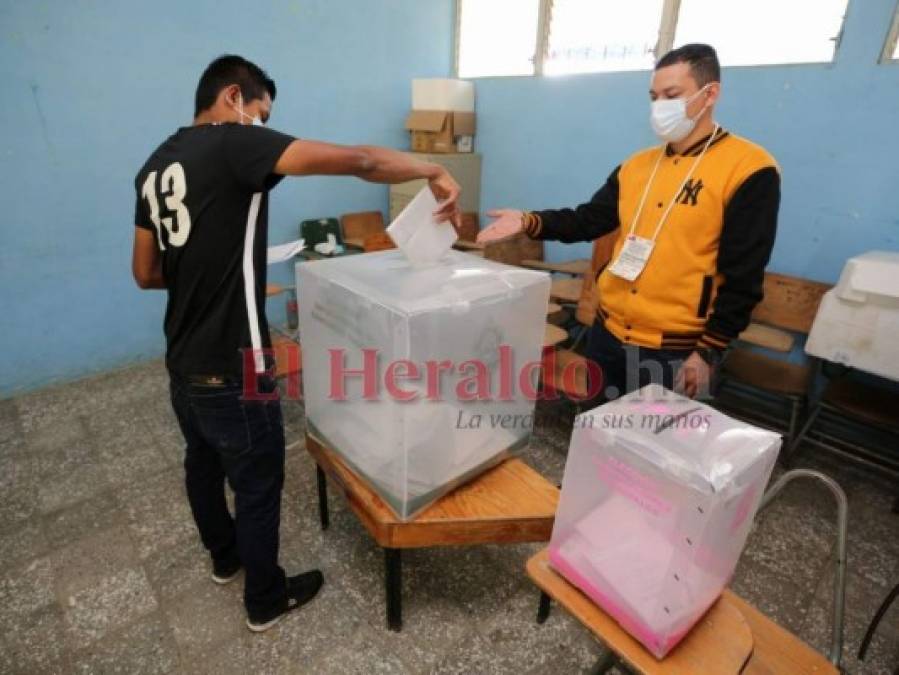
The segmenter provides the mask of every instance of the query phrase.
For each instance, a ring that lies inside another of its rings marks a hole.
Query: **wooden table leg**
[[[538,624],[543,624],[547,619],[549,615],[551,606],[551,597],[546,593],[541,591],[540,596],[536,620]]]
[[[606,673],[614,667],[620,665],[620,660],[613,650],[607,650],[605,654],[600,658],[590,671],[590,675],[602,675]]]
[[[402,628],[402,614],[401,599],[402,589],[401,578],[402,574],[401,549],[385,548],[385,564],[387,625],[389,630],[400,632]]]
[[[319,506],[319,511],[321,526],[322,530],[327,530],[329,526],[329,513],[327,493],[327,488],[326,475],[322,468],[316,464],[317,483]]]

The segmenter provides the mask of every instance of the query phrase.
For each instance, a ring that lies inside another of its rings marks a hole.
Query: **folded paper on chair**
[[[393,250],[296,265],[298,285],[304,290],[299,316],[303,350],[303,383],[308,429],[333,450],[376,491],[401,519],[409,519],[460,483],[476,476],[528,441],[535,401],[518,384],[518,369],[528,362],[539,363],[549,289],[549,275],[488,261],[453,250],[428,267],[413,266],[399,250]],[[512,390],[503,387],[504,373],[515,372]],[[511,370],[500,368],[505,357],[513,359]],[[489,389],[487,398],[480,397],[482,387]]]
[[[653,384],[577,417],[574,427],[549,552],[552,566],[598,604],[659,659],[666,655],[685,635],[715,601],[729,581],[736,566],[780,448],[781,436],[728,417],[708,406],[680,396]]]

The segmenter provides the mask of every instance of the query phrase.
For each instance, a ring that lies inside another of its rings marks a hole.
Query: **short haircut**
[[[237,55],[223,55],[210,63],[202,74],[197,87],[195,99],[195,116],[210,108],[223,88],[233,84],[239,85],[243,99],[245,103],[262,98],[267,90],[272,100],[276,98],[276,87],[274,81],[257,65]]]
[[[661,58],[655,65],[655,70],[679,63],[685,63],[689,65],[692,76],[700,87],[712,82],[720,82],[721,76],[720,64],[715,49],[707,44],[694,43],[684,45],[670,51]]]

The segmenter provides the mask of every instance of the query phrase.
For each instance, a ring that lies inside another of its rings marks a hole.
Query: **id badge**
[[[625,243],[618,256],[608,270],[613,274],[628,281],[635,281],[642,272],[649,258],[654,247],[654,241],[631,234],[626,237]]]

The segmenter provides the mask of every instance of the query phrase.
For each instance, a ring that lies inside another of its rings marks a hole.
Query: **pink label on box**
[[[658,482],[638,471],[632,466],[611,457],[593,458],[598,470],[599,478],[616,492],[623,495],[645,510],[656,516],[661,516],[670,512],[672,508],[671,503],[660,496],[661,491]]]

